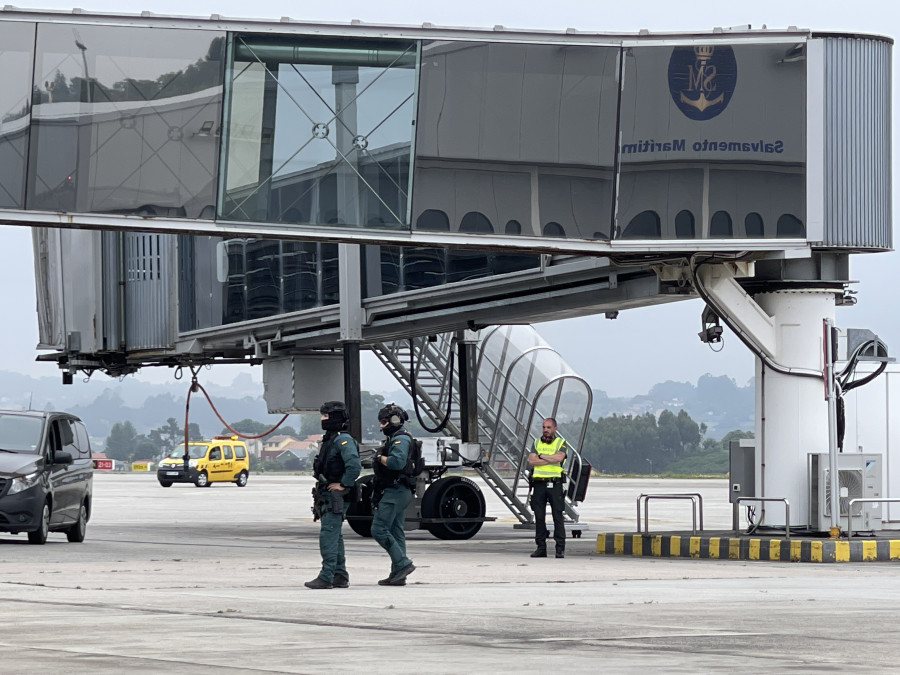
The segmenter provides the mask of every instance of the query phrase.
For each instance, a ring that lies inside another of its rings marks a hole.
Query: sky
[[[585,31],[614,32],[705,30],[741,26],[784,28],[791,26],[824,31],[872,33],[900,38],[900,2],[880,0],[859,3],[791,0],[705,3],[640,0],[626,2],[557,0],[551,3],[520,0],[434,2],[401,0],[333,1],[325,3],[304,3],[258,0],[251,6],[231,0],[141,0],[126,11],[178,15],[276,19],[286,16],[305,21],[346,22],[356,19],[369,23],[418,25],[426,21],[439,26],[530,28],[559,31],[570,27]],[[722,351],[714,352],[699,340],[701,301],[691,300],[663,306],[624,311],[613,321],[601,315],[537,324],[538,331],[591,386],[614,396],[631,396],[646,393],[653,384],[667,380],[694,382],[705,374],[729,376],[742,386],[752,379],[754,359],[738,339],[726,331]],[[2,304],[7,330],[0,335],[0,368],[36,376],[59,375],[55,365],[35,363],[37,336],[30,230],[19,227],[0,227],[0,281],[7,290]],[[900,252],[851,256],[851,274],[859,303],[853,308],[837,308],[836,323],[841,328],[867,328],[880,336],[892,353],[900,353],[900,315],[894,290],[900,280]],[[363,389],[394,392],[399,386],[371,359],[363,360]],[[121,0],[84,0],[84,11],[121,12]],[[146,369],[134,377],[153,383],[171,379],[171,369]],[[226,385],[238,370],[218,365],[203,376]],[[70,10],[73,5],[33,0],[22,5],[30,9]],[[893,132],[894,177],[900,175],[897,169],[899,135]],[[895,113],[900,109],[895,69],[893,92]],[[254,378],[261,381],[261,367],[249,369]]]

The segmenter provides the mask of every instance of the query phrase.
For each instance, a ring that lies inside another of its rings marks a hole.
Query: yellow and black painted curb
[[[825,563],[842,562],[883,562],[900,560],[900,539],[864,539],[854,540],[737,536],[698,536],[671,534],[634,533],[599,533],[597,537],[596,550],[597,554],[651,557],[673,557],[711,559],[754,560]]]

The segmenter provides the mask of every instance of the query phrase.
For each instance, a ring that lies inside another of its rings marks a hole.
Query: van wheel
[[[171,481],[166,481],[160,480],[159,483],[162,487],[166,488],[171,487],[172,483]]]
[[[66,530],[66,535],[69,542],[80,543],[84,541],[86,532],[87,518],[87,507],[85,503],[82,503],[79,512],[79,516],[77,522]]]
[[[206,471],[201,471],[198,475],[195,481],[196,487],[206,487],[210,485]]]
[[[33,532],[28,532],[28,539],[30,544],[38,545],[42,545],[46,543],[49,532],[50,514],[50,503],[45,501],[41,516],[41,521],[39,529]]]
[[[237,478],[235,482],[239,487],[246,487],[248,480],[248,473],[245,471],[241,471]]]

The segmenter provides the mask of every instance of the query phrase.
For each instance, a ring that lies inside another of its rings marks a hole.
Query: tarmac
[[[183,673],[319,673],[327,670],[376,673],[565,673],[724,672],[895,672],[900,652],[900,566],[891,562],[808,565],[779,560],[737,560],[597,554],[597,534],[634,531],[636,496],[651,492],[703,492],[705,527],[726,532],[732,523],[726,481],[593,480],[582,508],[583,538],[568,540],[565,559],[530,559],[534,541],[492,495],[486,495],[489,515],[498,516],[469,541],[441,541],[422,531],[408,532],[408,551],[417,568],[403,588],[376,585],[388,573],[389,559],[376,543],[344,528],[351,588],[313,591],[302,586],[319,572],[318,527],[309,513],[311,478],[285,475],[254,475],[245,489],[232,485],[159,487],[151,474],[97,474],[95,478],[95,509],[84,544],[73,544],[54,532],[45,546],[28,546],[25,535],[0,535],[0,611],[7,627],[0,639],[0,672],[116,673],[177,671]],[[653,505],[652,535],[690,529],[690,512],[684,504]]]

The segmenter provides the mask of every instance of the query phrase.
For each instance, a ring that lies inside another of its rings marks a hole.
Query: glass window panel
[[[167,29],[55,24],[38,24],[37,35],[32,136],[27,193],[27,208],[98,213],[125,213],[196,218],[214,205],[223,78],[224,33]]]
[[[23,208],[25,204],[25,183],[26,155],[28,144],[31,101],[35,23],[3,22],[0,26],[0,69],[3,73],[3,86],[0,90],[0,208]]]
[[[180,330],[187,331],[268,317],[338,303],[337,244],[251,238],[237,238],[225,240],[220,238],[181,236],[179,240],[179,259],[181,268],[180,299]]]
[[[729,238],[733,237],[732,219],[729,213],[725,211],[718,211],[712,215],[710,222],[709,233],[710,238]]]
[[[451,231],[460,231],[466,213],[481,213],[495,226],[516,220],[522,235],[540,236],[548,222],[559,225],[558,237],[607,238],[610,227],[616,123],[618,49],[605,47],[451,42],[423,43],[417,128],[413,208],[413,221],[418,228],[418,215],[433,209],[447,213]]]
[[[649,239],[660,237],[660,220],[659,215],[655,212],[650,210],[646,210],[635,216],[629,223],[625,230],[622,234],[622,238]]]
[[[276,38],[238,34],[234,39],[234,59],[229,76],[229,122],[227,130],[225,191],[219,213],[225,219],[324,225],[331,224],[396,229],[407,226],[409,168],[414,111],[416,45],[409,42],[286,37]]]
[[[682,210],[676,215],[675,222],[675,236],[678,238],[693,238],[695,235],[695,219],[693,214],[687,210]]]
[[[745,233],[748,238],[759,238],[764,236],[764,222],[759,213],[751,212],[746,215],[744,220],[745,228]]]
[[[741,236],[747,214],[758,213],[764,223],[775,223],[780,213],[805,214],[805,124],[806,60],[784,61],[786,51],[795,47],[795,43],[735,44],[712,43],[708,45],[635,47],[624,50],[621,114],[620,178],[616,210],[619,233],[640,213],[651,209],[660,215],[662,238],[686,237],[687,228],[679,227],[676,216],[685,210],[695,214],[726,211],[732,215],[734,230],[710,230],[710,223],[701,223],[693,237]],[[775,237],[774,230],[760,235],[746,235]]]
[[[786,213],[779,217],[777,223],[777,232],[775,236],[785,238],[805,238],[806,234],[805,226],[797,217],[792,214]]]

